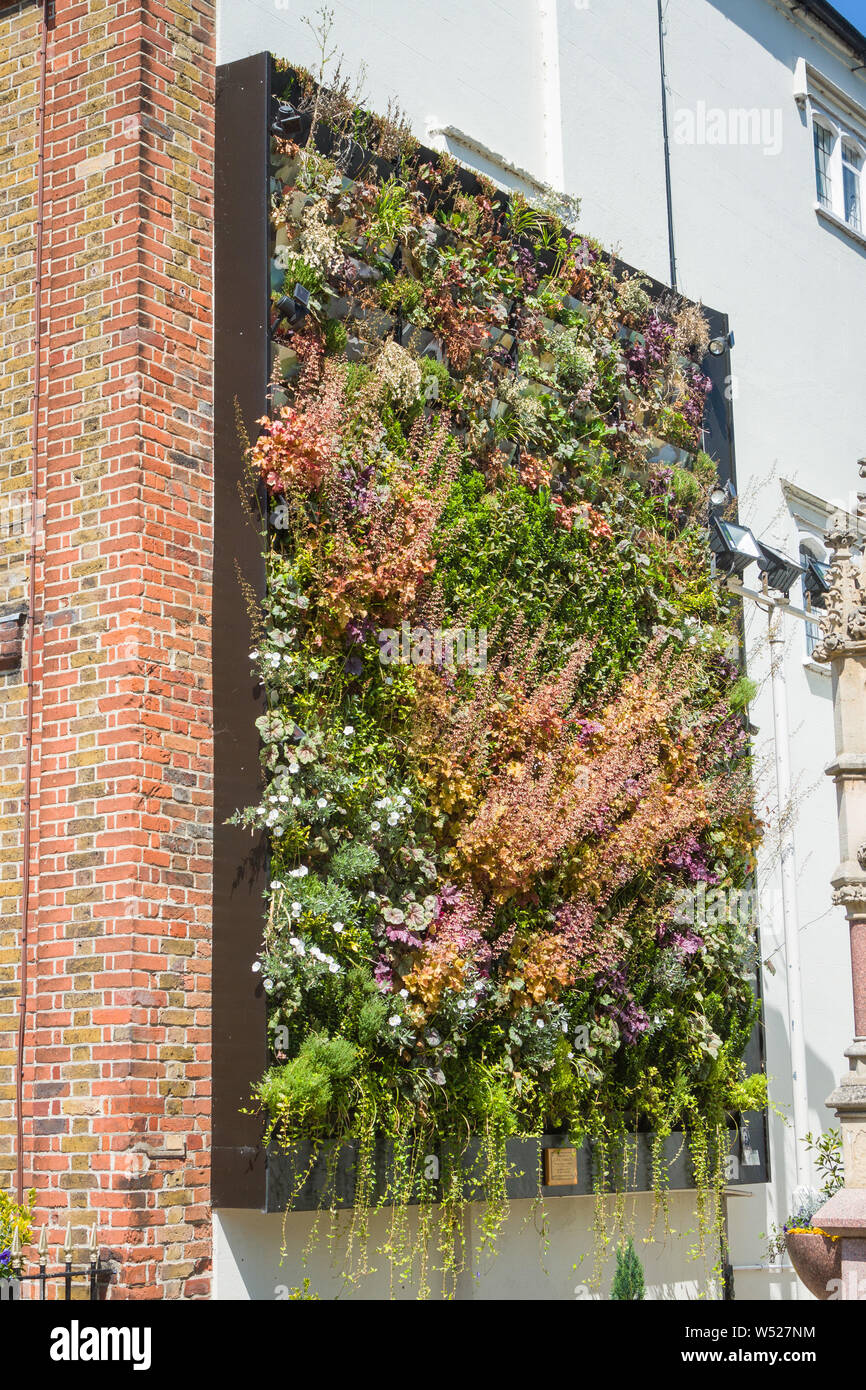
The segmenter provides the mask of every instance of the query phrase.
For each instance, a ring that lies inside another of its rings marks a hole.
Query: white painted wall
[[[816,217],[811,135],[793,98],[795,63],[802,56],[866,108],[866,75],[850,73],[855,61],[789,12],[782,0],[665,0],[673,202],[680,289],[729,314],[735,331],[735,422],[741,510],[760,537],[796,555],[795,529],[779,484],[782,477],[823,498],[850,498],[866,436],[862,328],[866,315],[866,248]],[[367,63],[369,101],[379,110],[395,95],[421,139],[434,127],[452,125],[539,179],[547,179],[560,149],[566,191],[583,197],[582,227],[661,280],[669,279],[656,0],[333,0],[336,39],[352,67]],[[804,664],[802,630],[791,619],[786,671],[790,711],[792,779],[796,790],[798,889],[811,1121],[816,1130],[832,1122],[823,1102],[838,1077],[853,1029],[847,935],[842,912],[830,907],[829,877],[837,861],[835,796],[822,770],[834,753],[829,676]],[[317,0],[225,0],[220,8],[219,61],[227,61],[266,49],[312,67],[314,46],[301,17],[315,13]],[[729,1202],[734,1265],[763,1264],[761,1233],[786,1216],[794,1183],[791,1132],[775,1114],[770,1123],[774,1182]],[[762,948],[778,969],[764,972],[768,1065],[775,1105],[789,1111],[791,1097],[784,959],[775,865],[764,854]],[[764,108],[773,154],[760,145],[683,143],[689,111],[696,117],[703,108]],[[749,615],[749,672],[763,683],[753,710],[760,754],[772,764],[772,721],[762,616]],[[745,1269],[736,1274],[737,1295],[749,1298],[807,1297],[792,1276]],[[553,1261],[562,1270],[580,1241],[581,1199],[559,1199]],[[224,1213],[217,1262],[240,1250],[259,1218]],[[518,1277],[521,1297],[541,1296],[510,1240],[495,1289]],[[551,24],[558,48],[559,91],[552,90]],[[775,814],[772,775],[761,787],[770,814]],[[559,109],[562,130],[552,139],[549,123]],[[658,1277],[689,1279],[684,1265]]]
[[[455,1295],[460,1299],[533,1300],[589,1300],[609,1295],[616,1260],[613,1254],[605,1263],[598,1290],[592,1288],[594,1198],[554,1198],[547,1203],[552,1239],[545,1249],[540,1217],[533,1201],[514,1201],[497,1256],[478,1256],[477,1206],[470,1209],[465,1229],[467,1262]],[[365,1299],[417,1297],[415,1285],[391,1285],[388,1263],[382,1257],[370,1261],[377,1269],[353,1289],[343,1286],[336,1257],[344,1246],[338,1239],[333,1256],[325,1241],[316,1239],[305,1266],[302,1256],[308,1243],[314,1219],[312,1214],[293,1213],[286,1221],[286,1260],[280,1261],[284,1217],[239,1210],[222,1210],[214,1215],[215,1298],[224,1299],[284,1300],[309,1277],[310,1291],[325,1299],[338,1296]],[[652,1197],[645,1193],[628,1200],[626,1217],[633,1226],[635,1246],[644,1265],[648,1299],[695,1299],[706,1295],[716,1256],[691,1258],[688,1252],[698,1233],[693,1193],[669,1194],[669,1233],[665,1233],[661,1216],[652,1228]],[[388,1232],[389,1215],[383,1211],[372,1216],[370,1251]],[[441,1288],[433,1280],[434,1297],[441,1296]]]

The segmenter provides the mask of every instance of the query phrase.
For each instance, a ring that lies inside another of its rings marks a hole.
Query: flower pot
[[[792,1231],[786,1235],[785,1244],[791,1262],[800,1280],[816,1298],[823,1301],[829,1298],[833,1280],[841,1279],[842,1254],[840,1241],[818,1231]]]

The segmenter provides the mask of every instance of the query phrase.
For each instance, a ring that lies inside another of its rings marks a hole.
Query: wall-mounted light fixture
[[[804,574],[804,567],[763,542],[757,542],[762,556],[758,562],[761,574],[766,576],[768,588],[775,590],[787,596],[795,582]]]
[[[805,567],[804,582],[804,588],[812,607],[823,608],[825,604],[825,597],[830,588],[829,571],[830,567],[828,563],[809,556]]]
[[[723,485],[717,485],[710,494],[709,502],[711,513],[723,512],[738,494],[731,480],[727,480]]]
[[[279,138],[287,139],[299,133],[303,124],[303,116],[291,103],[278,100],[270,128],[271,134]]]
[[[272,335],[283,323],[294,324],[300,322],[308,312],[310,300],[310,291],[297,282],[291,295],[282,296],[274,305],[275,318],[271,330]]]
[[[722,356],[729,349],[734,347],[735,340],[733,330],[726,335],[712,339],[709,344],[709,352],[715,356]]]
[[[712,515],[710,521],[710,547],[718,568],[726,573],[741,577],[750,564],[761,560],[761,550],[758,542],[749,528],[727,521],[716,515]]]

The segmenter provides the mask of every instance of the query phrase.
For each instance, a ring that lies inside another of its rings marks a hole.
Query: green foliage
[[[620,1246],[616,1253],[616,1269],[611,1292],[611,1300],[626,1301],[644,1300],[645,1290],[643,1269],[634,1247],[633,1239],[629,1238],[625,1246]]]
[[[332,1038],[323,1033],[310,1033],[304,1040],[296,1057],[284,1065],[269,1068],[256,1089],[256,1097],[276,1122],[291,1114],[296,1124],[313,1131],[323,1126],[345,1102],[348,1088],[347,1083],[358,1065],[358,1050],[344,1038]]]
[[[662,1198],[664,1136],[682,1128],[692,1151],[700,1204],[700,1242],[718,1226],[722,1136],[730,1111],[764,1104],[766,1079],[745,1077],[741,1059],[755,1019],[750,924],[677,920],[675,903],[702,882],[724,894],[751,884],[760,829],[752,810],[744,710],[752,693],[727,658],[737,613],[709,574],[705,497],[717,470],[705,453],[669,469],[655,462],[659,434],[694,454],[704,384],[675,344],[701,342],[701,312],[653,307],[643,277],[618,278],[595,244],[571,232],[557,208],[511,199],[504,230],[489,191],[466,195],[448,159],[418,168],[409,149],[387,180],[341,178],[339,140],[326,161],[307,148],[299,179],[315,213],[300,212],[290,189],[275,205],[291,244],[328,266],[328,284],[300,265],[319,298],[302,326],[278,330],[302,363],[283,407],[248,454],[269,492],[268,591],[252,658],[268,707],[259,721],[265,782],[260,802],[236,818],[268,833],[271,877],[260,969],[275,1060],[254,1093],[272,1139],[289,1149],[306,1139],[327,1165],[342,1143],[356,1146],[351,1278],[366,1266],[367,1212],[381,1199],[379,1145],[387,1140],[394,1219],[384,1248],[396,1278],[425,1269],[433,1248],[450,1289],[462,1262],[462,1213],[468,1192],[483,1204],[483,1244],[490,1247],[507,1213],[508,1137],[564,1127],[594,1144],[600,1193],[622,1184],[625,1141],[635,1128],[654,1130],[654,1186]],[[420,358],[420,331],[379,337],[394,317],[436,337]],[[352,107],[340,128],[369,137],[375,124]],[[344,323],[322,317],[325,295],[347,308]],[[426,1155],[440,1154],[439,1182],[425,1176]],[[415,1236],[407,1235],[408,1204],[419,1207]]]
[[[30,1190],[24,1203],[18,1204],[7,1189],[0,1189],[0,1279],[13,1277],[15,1273],[11,1261],[11,1250],[16,1233],[22,1250],[29,1243],[32,1233],[32,1216],[35,1204],[35,1190]]]

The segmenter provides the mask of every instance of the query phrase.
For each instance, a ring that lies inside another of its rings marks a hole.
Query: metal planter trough
[[[287,1151],[272,1147],[266,1152],[266,1212],[307,1211],[332,1207],[350,1209],[354,1203],[358,1150],[355,1144],[343,1145],[334,1162],[333,1151],[323,1146],[313,1162],[311,1145],[304,1142]],[[507,1157],[512,1170],[505,1186],[510,1200],[533,1199],[541,1192],[544,1197],[591,1196],[594,1192],[596,1162],[592,1146],[588,1141],[579,1146],[570,1144],[568,1135],[546,1135],[539,1138],[513,1138],[507,1142]],[[647,1192],[653,1189],[653,1133],[642,1133],[628,1138],[622,1168],[627,1192]],[[687,1190],[695,1188],[694,1169],[685,1136],[677,1131],[664,1140],[662,1162],[668,1190]],[[762,1149],[748,1166],[740,1157],[740,1130],[730,1129],[725,1169],[727,1186],[736,1186],[767,1181],[766,1161]],[[393,1149],[385,1139],[376,1145],[374,1157],[375,1179],[371,1202],[389,1206],[392,1200],[390,1175],[393,1171]],[[482,1200],[480,1140],[471,1140],[462,1154],[465,1173],[464,1194],[468,1200]],[[437,1180],[441,1155],[434,1146],[424,1158],[426,1176]],[[561,1162],[551,1161],[545,1150],[557,1150]],[[564,1180],[576,1169],[576,1183]]]

